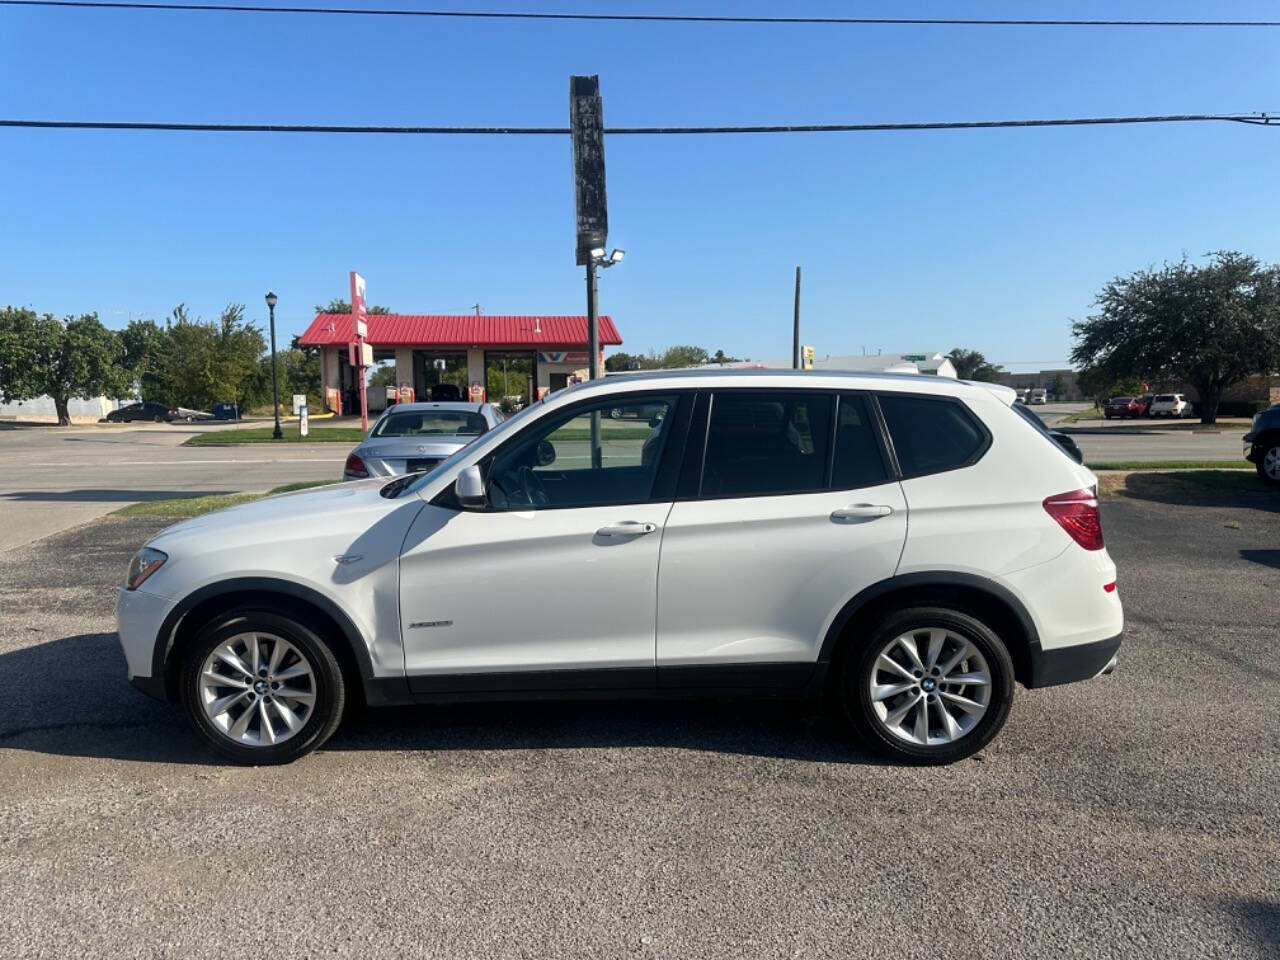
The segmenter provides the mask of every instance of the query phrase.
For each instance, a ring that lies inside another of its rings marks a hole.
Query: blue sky
[[[1280,129],[1192,124],[1097,129],[764,136],[613,138],[606,143],[612,245],[627,248],[625,264],[601,276],[601,309],[615,317],[629,351],[689,342],[757,359],[788,357],[794,266],[804,265],[803,338],[821,354],[973,347],[1017,370],[1062,364],[1070,350],[1069,327],[1107,278],[1165,260],[1227,247],[1280,261]],[[599,73],[607,125],[888,121],[1280,110],[1280,30],[1083,29],[637,25],[0,9],[0,117],[270,122],[566,125],[568,75]],[[179,302],[208,318],[233,301],[264,320],[263,292],[276,289],[281,342],[307,326],[313,304],[346,294],[347,270],[365,273],[371,302],[410,312],[569,313],[584,312],[582,272],[573,262],[572,184],[568,138],[417,138],[0,131],[0,300],[56,313],[95,311],[113,327],[138,314],[161,319]],[[1267,3],[807,2],[788,4],[796,14],[1272,18],[1280,9]],[[453,8],[765,13],[781,9],[766,2],[399,0],[399,4]]]

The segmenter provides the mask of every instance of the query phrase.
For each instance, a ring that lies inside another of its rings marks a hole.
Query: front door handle
[[[835,510],[830,515],[830,519],[835,522],[844,523],[868,521],[887,516],[893,514],[893,509],[890,505],[859,503]]]
[[[596,531],[596,536],[612,538],[625,538],[642,536],[654,532],[657,528],[655,523],[634,521],[623,521],[603,526]]]

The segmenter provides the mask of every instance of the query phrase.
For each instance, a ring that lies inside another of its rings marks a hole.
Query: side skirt
[[[812,697],[821,689],[826,663],[797,663],[747,664],[650,668],[512,672],[411,676],[406,678],[376,678],[364,681],[369,705],[540,700],[602,700],[625,699],[779,698],[802,699]]]

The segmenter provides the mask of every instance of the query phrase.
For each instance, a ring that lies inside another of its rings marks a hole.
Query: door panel
[[[681,501],[674,505],[664,530],[659,568],[657,665],[663,666],[816,660],[828,625],[845,602],[865,587],[893,575],[903,550],[907,523],[906,504],[900,484],[895,481],[863,489],[765,497]]]
[[[654,667],[658,550],[670,502],[600,507],[496,512],[454,511],[431,505],[423,509],[409,533],[401,559],[401,625],[409,677],[451,673]],[[626,524],[623,534],[597,531]]]

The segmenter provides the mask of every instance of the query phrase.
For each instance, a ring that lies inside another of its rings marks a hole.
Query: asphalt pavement
[[[765,703],[476,705],[371,711],[349,719],[323,750],[286,768],[225,767],[188,731],[177,710],[148,700],[127,685],[110,613],[128,555],[159,523],[111,518],[0,555],[0,914],[0,951],[5,957],[446,956],[525,957],[1273,957],[1280,938],[1280,674],[1275,661],[1275,613],[1280,574],[1280,502],[1265,496],[1171,504],[1152,499],[1107,501],[1103,518],[1129,620],[1118,672],[1094,682],[1018,694],[1005,732],[980,756],[945,769],[887,766],[803,706]]]

